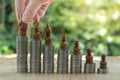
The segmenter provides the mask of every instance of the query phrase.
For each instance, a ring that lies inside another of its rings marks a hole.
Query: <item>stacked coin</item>
[[[30,53],[30,72],[33,73],[40,73],[41,71],[41,45],[40,40],[32,40],[31,44]]]
[[[84,73],[95,73],[95,69],[96,65],[93,61],[92,49],[91,48],[87,48],[86,63],[84,65]]]
[[[26,73],[28,69],[27,60],[27,37],[25,36],[19,36],[17,39],[17,72],[20,73]]]
[[[82,63],[82,55],[71,55],[71,73],[81,73]]]
[[[90,63],[92,64],[85,63],[84,66],[84,73],[95,73],[95,72],[96,67],[95,69],[96,65],[95,63]]]
[[[54,46],[50,45],[46,45],[44,46],[43,55],[43,73],[47,73],[46,74],[50,73],[54,73]]]
[[[67,73],[68,73],[68,50],[67,49],[65,50],[59,50],[57,60],[58,58],[57,63],[57,73],[64,73],[62,74]]]

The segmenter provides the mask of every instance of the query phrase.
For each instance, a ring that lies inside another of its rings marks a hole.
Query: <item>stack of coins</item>
[[[97,69],[97,72],[101,74],[107,74],[108,72],[107,63],[106,59],[106,55],[104,54],[101,55],[100,68]]]
[[[96,66],[94,62],[93,61],[93,57],[91,53],[92,49],[91,48],[87,48],[87,50],[86,63],[84,65],[84,73],[95,73],[95,66]]]
[[[82,71],[81,72],[82,65],[81,61],[82,63],[81,59],[81,55],[71,55],[71,73],[74,73],[72,74],[77,73],[81,73]]]
[[[54,73],[54,52],[53,54],[54,47],[51,45],[46,45],[44,46],[43,57],[43,73]]]
[[[82,55],[80,53],[79,42],[80,41],[76,40],[74,42],[73,55],[71,55],[71,71],[70,69],[71,73],[76,74],[77,73],[81,73],[82,63]]]
[[[47,27],[45,29],[45,38],[46,36],[45,40],[45,44],[43,52],[43,73],[54,73],[54,46],[52,44],[52,39],[50,33],[51,35],[51,29],[47,24]]]
[[[27,58],[27,37],[25,36],[19,36],[17,39],[17,72],[20,73],[26,73],[28,71]]]
[[[39,25],[39,22],[36,20],[35,19],[34,25],[35,27],[33,33],[33,39],[31,43],[30,54],[30,72],[33,73],[40,73],[41,71],[41,43],[40,38],[39,27],[38,29]]]
[[[40,73],[41,71],[41,52],[40,48],[41,50],[40,41],[33,40],[31,43],[31,47],[30,56],[30,72],[33,73]]]
[[[58,58],[57,63],[57,73],[62,73],[60,74],[68,73],[68,52],[67,48],[66,35],[62,35],[62,41],[60,45],[60,50],[58,51],[58,55],[57,60]]]

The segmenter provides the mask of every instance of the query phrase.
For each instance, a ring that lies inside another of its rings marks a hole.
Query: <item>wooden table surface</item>
[[[10,56],[4,55],[6,56],[0,56],[0,80],[120,80],[120,57],[107,57],[109,72],[108,74],[96,74],[98,73],[92,74],[83,74],[85,73],[79,74],[55,74],[57,73],[51,74],[42,74],[44,73],[38,74],[32,74],[28,73],[24,74],[26,73],[23,74],[15,72],[17,71],[16,68],[16,55],[8,55]],[[94,59],[97,65],[97,67],[99,66],[99,62],[100,58],[99,57],[95,57]],[[56,56],[55,58],[55,64],[56,62]],[[56,69],[56,64],[55,67]],[[84,60],[84,56],[83,59]],[[84,63],[84,61],[82,62]]]

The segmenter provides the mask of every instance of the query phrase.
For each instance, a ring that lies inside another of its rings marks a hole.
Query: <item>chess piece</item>
[[[68,73],[68,52],[66,39],[66,35],[62,35],[62,40],[60,44],[60,50],[58,51],[57,62],[57,73],[63,74]]]
[[[41,45],[40,36],[39,27],[39,23],[36,19],[34,22],[34,27],[35,25],[33,33],[33,40],[31,41],[30,50],[30,72],[33,73],[40,73],[41,71]]]
[[[98,67],[98,73],[103,74],[109,73],[108,72],[108,71],[106,59],[106,55],[102,54],[101,56],[100,67],[99,69]]]
[[[76,40],[74,42],[73,54],[71,56],[71,70],[70,68],[71,73],[76,74],[77,73],[81,73],[82,71],[81,72],[82,66],[82,56],[80,52],[79,42],[80,41]]]
[[[51,32],[51,28],[47,25],[47,27],[45,29],[45,44],[43,50],[43,73],[50,74],[50,73],[54,73],[54,46],[52,44]]]
[[[84,67],[84,73],[95,73],[95,63],[93,61],[93,57],[91,53],[92,49],[91,48],[87,48],[87,50],[86,63],[84,65],[85,69]]]
[[[19,36],[26,36],[26,35],[28,24],[21,21],[18,26],[18,28]]]
[[[28,25],[28,24],[25,23],[21,21],[19,24],[18,31],[19,29],[19,33],[17,39],[17,72],[20,73],[27,73],[28,69],[27,60],[27,54],[28,56],[27,49],[27,38],[26,33]]]

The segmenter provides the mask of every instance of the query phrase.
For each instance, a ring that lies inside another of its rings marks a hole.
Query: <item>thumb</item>
[[[30,1],[25,10],[22,16],[22,21],[26,23],[32,22],[32,21],[38,10],[41,5],[41,1],[39,0],[30,0]]]
[[[17,21],[20,22],[22,14],[23,13],[25,8],[25,4],[26,0],[15,0],[15,9]]]

